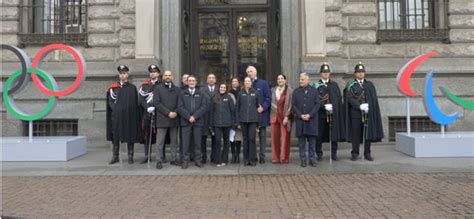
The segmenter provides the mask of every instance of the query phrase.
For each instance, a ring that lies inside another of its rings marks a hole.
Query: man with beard
[[[154,92],[153,101],[154,107],[156,110],[157,143],[156,155],[157,161],[156,168],[161,170],[163,161],[162,156],[164,153],[163,148],[165,141],[166,133],[169,133],[171,154],[171,165],[179,165],[177,150],[178,150],[177,139],[179,123],[179,119],[177,111],[178,100],[181,90],[181,89],[173,84],[172,79],[173,79],[171,71],[165,71],[163,75],[163,80],[161,84],[157,86]]]
[[[151,120],[152,120],[151,116],[155,116],[155,109],[153,106],[153,101],[154,91],[160,83],[160,70],[157,65],[149,65],[148,70],[150,79],[144,82],[141,86],[139,90],[139,101],[141,109],[143,113],[141,126],[143,131],[145,140],[144,144],[145,154],[145,158],[140,164],[148,163],[148,158],[152,155],[147,153],[150,152],[151,154],[151,148],[149,148],[151,145],[156,143],[156,128],[151,126]],[[153,120],[157,120],[154,117]],[[150,131],[152,132],[150,136]]]
[[[325,63],[320,67],[320,73],[321,79],[313,84],[314,87],[318,89],[321,103],[321,106],[319,110],[319,119],[318,128],[319,132],[317,141],[316,142],[316,153],[318,161],[322,160],[323,153],[322,150],[322,142],[331,142],[331,160],[338,161],[337,155],[338,143],[340,141],[344,141],[345,137],[345,126],[344,122],[341,92],[337,83],[330,79],[331,70],[329,64]]]
[[[106,114],[107,120],[107,140],[112,141],[113,143],[113,156],[109,164],[113,164],[119,162],[119,158],[120,142],[127,142],[128,152],[128,163],[133,164],[134,144],[143,141],[143,136],[140,129],[140,110],[138,104],[138,95],[136,86],[129,82],[129,68],[124,65],[120,65],[117,69],[119,75],[119,81],[112,84],[107,90],[107,94],[106,98],[107,102],[107,110]]]
[[[371,155],[371,142],[379,142],[384,136],[382,125],[380,110],[375,87],[372,82],[365,79],[365,68],[363,64],[359,62],[355,67],[354,76],[356,78],[348,82],[344,91],[344,106],[345,110],[347,135],[346,140],[352,143],[351,160],[356,161],[359,155],[359,147],[361,143],[364,143],[364,158],[369,161],[373,161],[373,157]]]

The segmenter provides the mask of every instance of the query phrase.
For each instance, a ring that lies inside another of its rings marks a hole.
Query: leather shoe
[[[260,164],[264,164],[265,162],[264,158],[260,158],[259,161]]]
[[[188,162],[186,161],[184,161],[181,166],[182,169],[187,169],[188,167]]]
[[[373,157],[369,154],[364,156],[366,160],[370,161],[374,161]]]
[[[148,158],[146,158],[139,163],[142,164],[148,163]],[[150,161],[151,161],[151,160],[150,159]]]
[[[195,162],[195,166],[199,167],[200,168],[204,167],[203,166],[203,164],[199,162]]]
[[[305,161],[301,161],[301,167],[306,167],[307,166],[307,162]]]
[[[331,158],[333,161],[338,161],[339,160],[337,156],[338,155],[332,155]]]
[[[311,162],[310,160],[309,165],[311,165],[309,166],[316,167],[316,162]]]
[[[178,162],[180,161],[174,160],[170,162],[170,164],[175,166],[179,166],[180,163]]]
[[[157,162],[156,167],[158,169],[162,169],[163,167],[161,162]]]
[[[351,157],[351,161],[356,161],[358,156],[356,155],[352,155]]]
[[[119,162],[119,158],[117,157],[113,157],[111,161],[110,160],[109,165],[115,164],[115,163]]]

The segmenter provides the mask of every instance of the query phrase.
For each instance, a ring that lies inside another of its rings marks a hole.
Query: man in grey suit
[[[211,117],[211,113],[210,108],[209,108],[204,117],[204,123],[202,131],[201,145],[202,161],[205,164],[207,161],[207,137],[210,136],[211,138],[211,151],[210,160],[211,162],[216,164],[216,151],[215,146],[216,148],[216,142],[215,138],[214,133],[209,124],[209,120]],[[218,93],[218,89],[215,84],[216,84],[216,78],[215,74],[211,73],[207,75],[207,81],[206,79],[207,84],[206,85],[201,87],[201,92],[207,95],[209,100],[213,100],[211,99]]]

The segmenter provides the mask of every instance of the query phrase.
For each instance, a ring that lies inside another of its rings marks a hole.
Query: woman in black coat
[[[232,159],[231,163],[240,163],[240,154],[242,142],[242,132],[240,128],[236,127],[232,127],[230,139],[231,140],[230,145],[232,155]],[[239,78],[234,77],[231,81],[231,87],[229,92],[233,95],[234,102],[236,103],[236,100],[239,93],[241,89],[240,87],[240,83],[238,79]]]
[[[229,139],[229,135],[231,127],[236,126],[235,108],[235,104],[231,94],[227,92],[227,84],[220,84],[218,92],[211,100],[211,113],[210,122],[212,129],[215,134],[216,144],[216,156],[217,167],[225,166],[228,162],[229,146],[230,142]],[[225,142],[222,144],[222,140]]]
[[[252,81],[248,76],[244,80],[244,87],[239,93],[237,97],[237,117],[241,127],[243,136],[244,156],[244,165],[255,166],[257,161],[256,154],[256,129],[259,121],[259,117],[258,108],[263,109],[259,102],[258,91],[252,88]]]

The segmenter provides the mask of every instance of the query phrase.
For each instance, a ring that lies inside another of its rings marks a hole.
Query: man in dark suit
[[[209,120],[211,117],[210,113],[211,115],[210,106],[203,118],[204,122],[202,133],[201,144],[202,162],[205,163],[207,162],[207,137],[209,136],[211,139],[211,152],[210,159],[212,163],[217,164],[216,159],[217,155],[216,154],[216,140],[213,132],[209,124]],[[207,82],[206,86],[202,86],[201,88],[201,92],[206,95],[207,95],[210,100],[218,93],[218,89],[215,84],[216,84],[216,76],[212,73],[207,76]]]
[[[315,151],[315,145],[318,132],[318,122],[320,103],[319,93],[317,89],[309,85],[309,75],[305,72],[300,74],[299,82],[300,86],[294,90],[292,99],[294,119],[296,124],[296,137],[298,138],[301,163],[302,168],[307,166],[306,143],[308,141],[309,164],[314,167],[316,166]]]
[[[202,167],[201,158],[201,141],[202,131],[204,124],[204,117],[209,107],[209,102],[208,95],[205,94],[200,90],[196,88],[196,77],[192,76],[188,76],[188,88],[183,90],[182,91],[178,100],[178,111],[180,118],[180,124],[182,131],[184,157],[181,168],[186,169],[190,160],[190,147],[193,142],[194,144],[194,154],[195,152],[194,162],[197,167]]]
[[[262,110],[259,109],[260,116],[259,121],[258,127],[259,141],[259,163],[265,163],[266,141],[266,127],[270,126],[271,100],[271,92],[269,84],[266,80],[261,79],[257,77],[257,69],[253,66],[248,66],[246,70],[247,75],[252,81],[252,87],[257,91],[259,95],[260,105],[262,106]]]
[[[178,148],[177,141],[177,137],[179,124],[179,120],[177,111],[178,103],[178,99],[181,92],[181,89],[173,84],[172,79],[172,75],[171,71],[165,71],[163,75],[163,81],[157,88],[154,93],[153,98],[153,103],[156,110],[157,143],[157,147],[156,154],[157,161],[156,168],[161,170],[163,161],[162,158],[162,153],[165,153],[162,151],[165,141],[166,133],[169,133],[170,140],[171,158],[171,165],[179,165],[178,157],[177,152]]]

